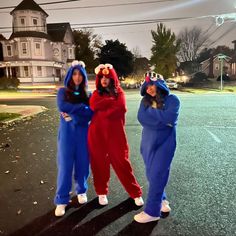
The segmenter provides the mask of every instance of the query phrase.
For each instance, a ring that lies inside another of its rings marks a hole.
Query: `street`
[[[56,185],[56,152],[57,130],[59,119],[55,97],[11,100],[0,100],[0,104],[25,105],[41,105],[47,107],[49,110],[34,117],[6,128],[0,127],[0,207],[0,235],[53,235],[98,235],[102,236],[119,235],[194,235],[231,236],[236,235],[236,222],[235,218],[236,206],[235,196],[236,188],[236,94],[191,94],[179,93],[181,104],[181,111],[177,133],[178,137],[177,151],[173,162],[167,192],[172,210],[171,214],[157,223],[151,223],[143,225],[133,222],[133,216],[142,209],[136,208],[112,171],[112,176],[110,184],[109,205],[103,208],[99,207],[97,201],[92,182],[92,175],[89,180],[88,204],[79,206],[74,197],[64,218],[55,218],[53,201]],[[143,161],[139,151],[141,128],[136,118],[139,102],[141,98],[138,91],[128,91],[126,95],[128,111],[126,118],[126,127],[130,148],[130,157],[135,174],[143,189],[145,201],[148,185],[145,174]]]

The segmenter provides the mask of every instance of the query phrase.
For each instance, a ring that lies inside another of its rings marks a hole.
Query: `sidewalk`
[[[21,120],[28,117],[33,116],[39,113],[43,112],[47,110],[48,109],[43,106],[39,106],[27,105],[22,106],[16,105],[6,105],[0,104],[0,113],[13,113],[18,114],[21,116],[16,118],[0,122],[0,123],[5,124],[9,124],[16,121]]]
[[[0,100],[4,100],[21,99],[27,99],[32,98],[30,99],[45,97],[55,97],[56,95],[57,94],[43,92],[39,93],[40,92],[15,92],[1,91],[0,94]]]

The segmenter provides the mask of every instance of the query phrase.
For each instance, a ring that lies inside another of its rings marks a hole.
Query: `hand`
[[[65,119],[66,117],[70,117],[69,116],[68,114],[64,112],[60,112],[61,116]]]
[[[153,101],[151,107],[155,109],[157,109],[158,105],[156,101]]]

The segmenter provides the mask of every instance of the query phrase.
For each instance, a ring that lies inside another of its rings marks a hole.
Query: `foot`
[[[166,200],[164,200],[162,201],[161,212],[165,213],[169,213],[171,210],[170,205],[169,207],[169,202]]]
[[[78,194],[77,196],[79,204],[83,204],[87,203],[88,200],[87,197],[86,193],[82,193],[84,194]]]
[[[143,206],[144,204],[144,202],[142,197],[139,197],[134,199],[136,206]]]
[[[157,221],[161,218],[159,217],[154,217],[149,215],[143,211],[143,212],[140,213],[134,216],[134,220],[139,223],[146,223],[150,222]]]
[[[106,205],[108,205],[108,200],[106,195],[98,195],[99,204],[103,206]]]
[[[55,210],[55,216],[60,217],[64,215],[65,213],[65,209],[67,205],[61,204],[62,205],[57,205],[56,209]]]

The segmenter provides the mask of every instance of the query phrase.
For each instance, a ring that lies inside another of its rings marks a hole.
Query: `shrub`
[[[192,83],[197,82],[202,82],[207,80],[208,78],[206,74],[202,72],[199,72],[195,73],[191,79],[191,82],[194,82]]]
[[[20,83],[19,79],[18,79],[14,77],[13,78],[1,77],[0,80],[0,89],[8,89],[12,88],[16,89],[19,85]]]

